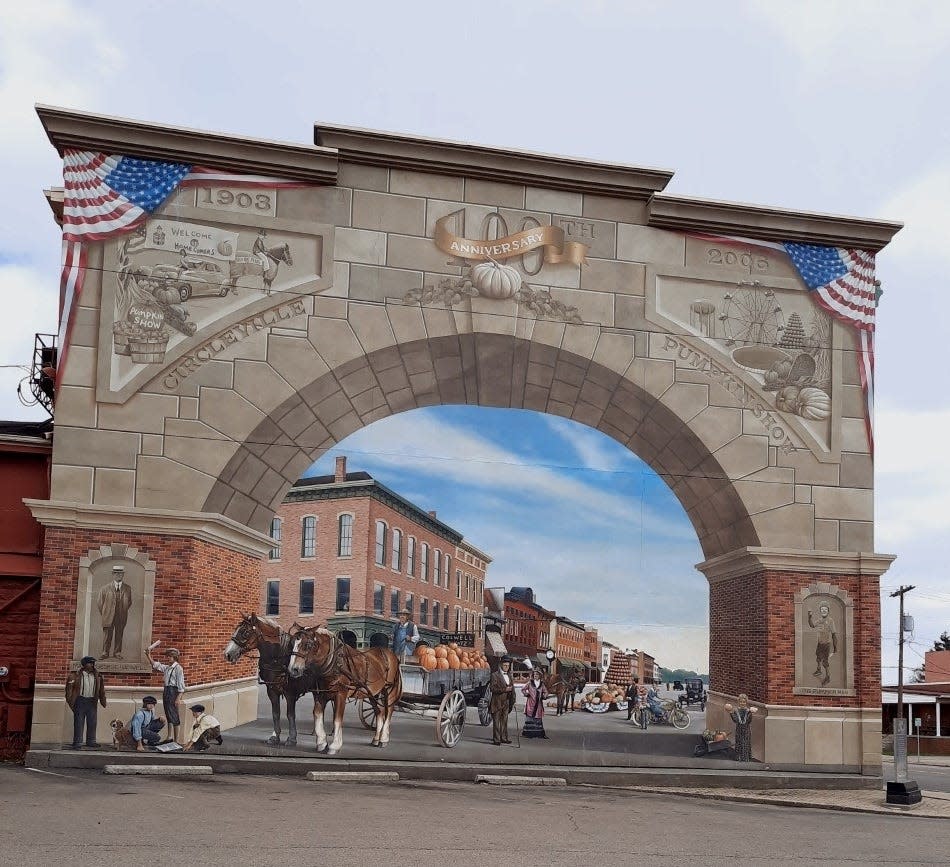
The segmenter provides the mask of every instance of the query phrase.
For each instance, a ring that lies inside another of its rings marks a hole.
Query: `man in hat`
[[[508,734],[508,717],[515,704],[514,686],[511,671],[512,660],[510,656],[506,656],[501,659],[499,669],[491,675],[490,683],[491,697],[489,707],[493,722],[493,745],[511,744]]]
[[[398,613],[399,621],[394,630],[393,639],[393,651],[400,660],[412,655],[420,638],[417,626],[411,619],[411,613],[407,607]]]
[[[132,602],[131,588],[124,581],[125,567],[119,564],[112,566],[112,581],[100,589],[97,601],[103,632],[103,650],[101,656],[104,660],[112,654],[117,659],[122,659],[122,650],[123,636]]]
[[[142,707],[138,709],[131,719],[129,727],[138,751],[145,751],[146,746],[156,746],[161,740],[161,731],[165,724],[163,719],[155,716],[156,698],[148,694],[142,701]]]
[[[183,748],[187,751],[205,751],[213,741],[220,745],[224,742],[220,732],[220,724],[218,720],[206,712],[203,704],[196,704],[190,707],[194,720],[191,733],[188,741]]]
[[[183,669],[180,663],[180,652],[175,648],[167,648],[164,654],[169,661],[164,664],[153,659],[150,649],[146,648],[145,654],[155,671],[162,673],[163,677],[163,689],[162,698],[163,708],[171,730],[166,741],[174,741],[180,743],[181,721],[178,707],[181,702],[181,696],[185,690],[185,682]]]
[[[83,728],[85,724],[86,744],[87,748],[97,749],[100,745],[96,741],[97,715],[97,703],[106,706],[106,700],[103,675],[95,668],[96,659],[90,655],[81,658],[80,669],[68,676],[65,688],[65,699],[74,716],[72,749],[81,749],[83,741]]]

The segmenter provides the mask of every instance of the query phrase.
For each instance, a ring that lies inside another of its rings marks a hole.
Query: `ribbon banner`
[[[579,265],[586,264],[587,245],[573,241],[565,241],[563,228],[553,226],[541,226],[528,229],[494,240],[472,240],[457,236],[448,229],[447,222],[453,215],[449,215],[436,221],[434,239],[436,246],[445,253],[460,258],[477,261],[503,260],[523,255],[541,247],[545,264],[568,264]]]

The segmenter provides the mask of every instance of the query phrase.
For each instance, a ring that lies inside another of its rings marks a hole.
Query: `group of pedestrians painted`
[[[139,751],[174,743],[186,751],[205,751],[212,743],[223,744],[219,722],[201,703],[191,704],[192,725],[185,739],[179,710],[186,687],[180,652],[173,647],[164,651],[167,662],[163,663],[153,659],[150,648],[143,651],[154,671],[162,674],[163,684],[162,701],[165,718],[156,715],[157,699],[151,695],[144,696],[141,704],[127,724],[117,720],[112,721],[113,746],[134,748]],[[98,706],[107,707],[104,676],[96,667],[96,657],[86,656],[81,659],[79,670],[70,674],[65,686],[65,699],[73,714],[72,749],[98,749],[102,746],[96,740]]]

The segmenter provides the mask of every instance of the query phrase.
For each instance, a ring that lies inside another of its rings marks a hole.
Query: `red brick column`
[[[64,683],[73,651],[80,558],[104,544],[123,543],[147,554],[156,564],[152,635],[162,640],[163,646],[174,646],[181,650],[189,685],[253,676],[256,670],[253,661],[244,658],[233,666],[223,659],[223,650],[242,611],[256,611],[260,604],[260,558],[199,539],[183,536],[50,526],[46,531],[36,677],[40,683]],[[146,675],[110,673],[108,683],[117,686],[155,686],[157,679]],[[138,648],[127,648],[129,659]]]
[[[743,693],[769,704],[836,707],[873,707],[880,703],[880,614],[879,577],[875,575],[847,575],[817,572],[776,571],[763,569],[748,575],[717,579],[710,585],[710,689],[733,696]],[[819,582],[826,582],[845,590],[854,602],[854,619],[852,636],[855,696],[794,695],[795,675],[795,592]]]

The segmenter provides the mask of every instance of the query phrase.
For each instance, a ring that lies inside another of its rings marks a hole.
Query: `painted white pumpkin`
[[[821,389],[813,387],[806,387],[801,389],[798,398],[798,414],[807,419],[822,420],[829,418],[831,414],[831,400],[829,395]]]
[[[472,268],[472,282],[482,296],[495,299],[509,299],[521,288],[521,276],[515,268],[491,261],[479,263]]]

